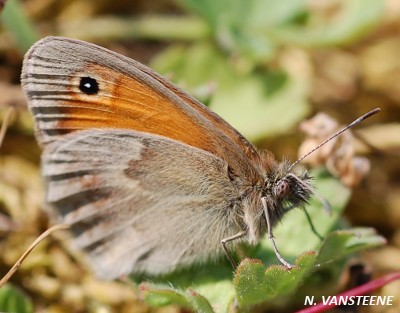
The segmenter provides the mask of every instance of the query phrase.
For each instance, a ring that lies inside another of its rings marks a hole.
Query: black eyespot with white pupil
[[[289,185],[286,181],[280,180],[277,184],[275,188],[275,193],[277,197],[281,199],[287,197],[291,192],[290,186]]]
[[[79,88],[82,92],[88,95],[94,95],[98,93],[99,91],[99,86],[97,80],[91,77],[82,77],[80,81]]]

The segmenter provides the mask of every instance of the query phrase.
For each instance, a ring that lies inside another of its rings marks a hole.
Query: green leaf
[[[26,15],[20,3],[20,1],[16,0],[8,1],[7,0],[4,10],[1,15],[1,19],[0,20],[5,27],[11,32],[18,46],[21,53],[25,53],[31,46],[35,42],[40,38],[38,34],[34,25]]]
[[[346,255],[360,250],[385,244],[387,242],[383,237],[379,236],[373,228],[352,228],[354,229],[339,230],[333,233],[330,233],[325,239],[318,253],[317,259],[317,263],[324,264],[335,260],[341,258]]]
[[[164,306],[170,304],[175,304],[181,306],[179,307],[190,309],[195,312],[204,313],[213,313],[214,311],[211,306],[207,299],[191,289],[188,289],[187,292],[183,292],[166,287],[164,288],[160,286],[152,286],[148,284],[141,284],[140,286],[141,296],[148,304],[153,306],[158,307]]]
[[[30,299],[21,290],[11,284],[7,284],[0,288],[0,312],[12,312],[25,313],[29,313],[33,312],[33,305]]]
[[[233,301],[235,296],[234,289],[232,284],[233,270],[229,263],[224,258],[222,263],[216,264],[211,262],[208,265],[194,266],[192,268],[180,270],[165,276],[155,278],[131,277],[137,282],[147,280],[152,282],[150,285],[146,284],[141,284],[140,288],[146,301],[151,305],[156,306],[161,306],[174,303],[184,307],[189,307],[193,309],[196,305],[201,305],[205,306],[204,302],[205,298],[217,312],[227,312],[229,307]],[[186,292],[181,291],[186,289]]]
[[[191,308],[190,304],[187,300],[186,296],[182,291],[175,290],[170,287],[164,287],[164,289],[162,285],[157,286],[153,286],[146,283],[139,285],[140,294],[142,298],[150,305],[154,307],[160,307],[165,306],[171,304],[175,304],[181,307],[186,308]]]
[[[296,266],[289,270],[285,267],[281,265],[275,265],[265,268],[263,264],[260,260],[255,260],[247,259],[243,260],[237,269],[233,283],[237,294],[237,299],[241,307],[246,306],[259,304],[273,297],[287,295],[293,292],[304,279],[304,278],[312,269],[315,259],[315,253],[309,253],[301,255],[296,262]]]
[[[280,27],[280,25],[286,25],[294,21],[296,17],[304,13],[306,9],[308,4],[308,0],[291,0],[287,1],[275,0],[253,0],[250,14],[247,19],[249,27],[252,30],[261,28],[266,29],[271,28]],[[243,0],[245,2],[249,1]]]
[[[384,9],[384,1],[378,0],[347,0],[342,2],[342,8],[335,18],[331,20],[321,19],[303,27],[299,27],[295,25],[290,25],[277,29],[272,29],[267,36],[273,37],[278,41],[283,43],[304,45],[310,47],[321,47],[326,46],[341,45],[353,42],[363,37],[366,33],[380,22],[383,17]]]
[[[187,292],[190,296],[188,298],[195,312],[202,313],[214,312],[214,311],[211,306],[207,299],[198,293],[191,289],[188,289]]]
[[[191,0],[177,0],[181,5],[190,11],[199,15],[215,27],[219,27],[223,28],[232,27],[236,29],[243,27],[256,26],[261,27],[274,26],[285,23],[291,20],[301,12],[304,11],[308,2],[307,0],[290,0],[286,1],[276,0],[237,0],[233,1],[229,0],[205,0],[201,1]]]

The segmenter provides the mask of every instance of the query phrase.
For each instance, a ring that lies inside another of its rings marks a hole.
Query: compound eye
[[[288,196],[291,192],[291,190],[289,184],[285,181],[282,180],[278,181],[276,186],[275,189],[275,193],[278,198],[284,198]]]

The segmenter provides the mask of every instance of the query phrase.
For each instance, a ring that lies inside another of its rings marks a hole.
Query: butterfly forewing
[[[25,58],[22,76],[22,84],[28,96],[29,106],[35,116],[39,142],[46,144],[68,133],[79,130],[98,128],[122,128],[160,135],[185,143],[209,152],[226,160],[233,171],[240,176],[245,172],[258,176],[252,167],[252,161],[257,161],[259,157],[254,147],[235,130],[206,107],[164,79],[147,67],[135,61],[98,46],[80,41],[56,37],[47,37],[32,47]]]

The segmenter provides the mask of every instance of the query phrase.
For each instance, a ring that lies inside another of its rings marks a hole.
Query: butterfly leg
[[[311,229],[314,234],[322,241],[323,239],[323,237],[319,234],[314,225],[312,221],[311,217],[308,212],[304,207],[303,210],[305,214]]]
[[[310,226],[312,232],[322,241],[324,239],[323,236],[321,236],[315,227],[310,215],[309,215],[308,211],[304,208],[302,208],[303,211],[305,215]],[[285,210],[289,211],[294,207],[289,207]]]
[[[279,252],[276,245],[272,231],[272,226],[271,226],[269,214],[267,205],[266,200],[263,196],[261,199],[263,206],[264,214],[266,219],[268,231],[268,236],[272,243],[275,254],[279,261],[289,269],[293,268],[293,265],[292,265],[283,258]]]
[[[237,265],[228,249],[227,245],[226,245],[227,243],[238,239],[241,238],[247,234],[247,230],[244,230],[232,236],[222,239],[221,242],[222,245],[225,253],[227,257],[233,268],[234,269],[235,269]]]

